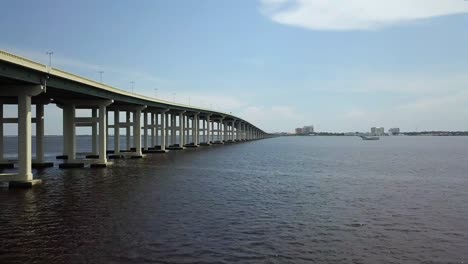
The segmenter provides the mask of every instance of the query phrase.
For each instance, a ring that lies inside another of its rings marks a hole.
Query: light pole
[[[154,88],[154,96],[156,100],[157,98],[157,93],[158,89],[156,88]]]
[[[189,95],[188,100],[189,107],[191,104],[191,97]]]
[[[175,104],[175,97],[176,93],[173,93],[173,101]]]
[[[102,76],[104,72],[105,71],[98,71],[98,72],[100,75],[100,83],[102,83]]]
[[[47,51],[46,53],[49,57],[49,72],[51,68],[51,61],[52,55],[55,53],[52,51]]]
[[[133,81],[129,82],[132,84],[132,89],[131,87],[132,91],[131,89],[132,93],[134,93],[134,86],[135,82]]]

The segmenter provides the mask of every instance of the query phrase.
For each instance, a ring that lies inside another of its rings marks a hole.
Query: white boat
[[[360,135],[360,137],[364,140],[378,140],[381,139],[377,136],[368,136]]]

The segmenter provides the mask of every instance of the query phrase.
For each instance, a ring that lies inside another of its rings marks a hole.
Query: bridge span
[[[110,164],[109,159],[132,158],[142,158],[149,153],[162,153],[173,150],[248,141],[270,137],[269,134],[245,120],[234,115],[208,109],[160,100],[128,92],[45,65],[4,51],[0,51],[0,169],[17,169],[17,173],[0,173],[0,182],[11,187],[29,187],[41,182],[33,177],[32,168],[41,168],[52,167],[54,163],[45,161],[44,148],[44,105],[54,104],[63,110],[63,154],[56,158],[64,161],[59,164],[59,168],[81,168],[87,166],[91,168],[106,167]],[[18,123],[18,163],[4,159],[4,126],[8,123]],[[92,132],[91,153],[83,158],[77,157],[76,144],[76,127],[90,127]],[[18,117],[4,118],[4,106],[8,104],[17,105]],[[36,136],[36,150],[33,160],[32,145],[32,124],[35,124]],[[110,129],[114,134],[113,150],[106,149]],[[89,109],[91,114],[87,117],[77,116],[78,109]],[[123,149],[120,142],[122,128],[125,132],[127,149]],[[31,105],[35,105],[35,117],[32,117]],[[112,117],[112,124],[109,124],[109,113]],[[133,148],[128,147],[133,143]]]

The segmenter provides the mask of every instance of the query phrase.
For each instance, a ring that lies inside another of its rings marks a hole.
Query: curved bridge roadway
[[[93,167],[105,167],[109,164],[108,159],[129,158],[143,158],[145,153],[163,153],[169,150],[178,150],[190,147],[209,146],[213,144],[224,144],[266,138],[271,136],[247,121],[233,115],[207,109],[160,100],[127,92],[116,88],[44,65],[0,50],[0,168],[14,168],[14,163],[4,160],[3,147],[4,134],[3,129],[5,123],[18,123],[18,173],[0,174],[0,182],[11,187],[29,187],[41,181],[33,179],[32,167],[49,167],[54,165],[44,160],[44,105],[54,103],[63,110],[63,154],[56,157],[65,161],[58,166],[62,168]],[[92,135],[92,152],[83,159],[78,159],[76,153],[76,127],[91,127]],[[4,104],[13,104],[18,106],[18,118],[4,118],[3,109]],[[31,127],[34,123],[36,127],[36,153],[34,161],[32,157],[32,142]],[[109,129],[114,132],[114,150],[108,150],[106,145]],[[76,109],[91,109],[91,117],[76,117]],[[121,129],[125,129],[126,143],[126,150],[120,148]],[[31,106],[36,106],[36,117],[31,116]],[[113,122],[109,125],[109,116],[112,116]],[[132,142],[134,147],[129,149]]]

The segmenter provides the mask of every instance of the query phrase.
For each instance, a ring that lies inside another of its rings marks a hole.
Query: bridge
[[[33,177],[32,168],[45,168],[54,166],[53,162],[46,162],[44,152],[44,105],[54,104],[63,110],[63,155],[55,157],[64,161],[59,164],[59,168],[101,168],[110,165],[109,159],[134,158],[141,158],[150,153],[164,153],[170,150],[178,151],[187,148],[206,147],[215,144],[226,144],[266,138],[270,135],[247,121],[234,115],[208,109],[161,100],[128,92],[39,63],[4,51],[0,51],[0,169],[10,169],[17,168],[17,173],[0,173],[0,182],[11,187],[30,187],[41,182]],[[18,127],[18,163],[4,159],[4,124],[16,123]],[[92,140],[91,153],[83,158],[77,157],[76,144],[76,127],[90,127]],[[17,105],[19,116],[12,118],[4,118],[4,106],[8,104]],[[107,150],[107,140],[110,130],[114,132],[114,150]],[[34,123],[36,132],[36,148],[34,160],[32,150],[32,127]],[[123,149],[120,144],[121,128],[125,131],[127,149]],[[91,114],[87,117],[77,116],[78,109],[89,109]],[[35,117],[31,117],[33,104],[35,108]],[[113,122],[109,125],[109,116],[112,116]],[[133,148],[128,147],[133,143]]]

